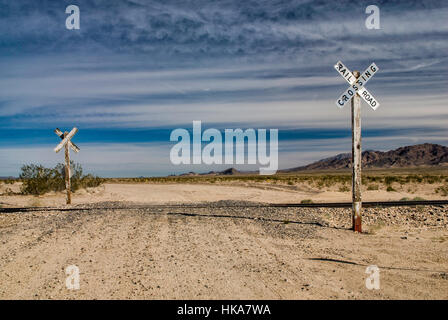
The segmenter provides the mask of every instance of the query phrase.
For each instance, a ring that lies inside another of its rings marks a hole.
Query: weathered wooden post
[[[69,147],[67,142],[64,147],[65,149],[65,176],[66,196],[66,202],[67,204],[71,204],[71,187],[70,180],[71,176],[70,171],[70,162]],[[66,130],[64,133],[64,137],[65,137],[69,134]]]
[[[77,133],[78,129],[74,127],[69,134],[66,130],[63,134],[57,127],[54,132],[63,140],[53,149],[56,153],[60,151],[65,146],[65,175],[66,197],[66,204],[71,204],[71,185],[70,180],[71,176],[70,167],[70,161],[69,148],[72,148],[75,152],[79,152],[80,149],[73,143],[69,140]]]
[[[341,108],[344,107],[345,103],[351,100],[352,139],[352,227],[355,232],[362,232],[362,224],[361,211],[362,207],[361,188],[362,183],[361,176],[362,161],[361,144],[361,97],[375,110],[379,107],[379,104],[363,85],[378,71],[378,67],[373,62],[365,72],[361,74],[357,71],[352,73],[340,60],[334,67],[340,74],[351,85],[339,98],[336,102],[336,105]]]
[[[361,143],[361,104],[360,97],[357,92],[351,100],[352,136],[352,206],[352,221],[353,230],[357,232],[362,232],[361,215],[362,198],[361,197],[361,166],[362,162]],[[359,78],[360,74],[357,70],[352,73],[356,79]]]

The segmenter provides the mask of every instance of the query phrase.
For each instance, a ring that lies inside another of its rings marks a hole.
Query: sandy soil
[[[366,209],[365,214],[365,228],[370,233],[356,234],[347,229],[350,224],[350,209],[256,208],[220,208],[215,205],[235,205],[228,202],[213,203],[204,208],[161,208],[156,206],[143,208],[130,203],[107,202],[89,206],[91,210],[0,213],[0,298],[39,299],[168,299],[375,299],[448,299],[448,206],[442,207]],[[370,264],[380,267],[380,290],[368,290],[365,285],[366,269]],[[71,264],[80,268],[80,290],[68,290],[65,285],[66,277],[65,270]]]
[[[153,204],[176,203],[214,202],[222,200],[249,201],[269,203],[297,203],[305,199],[311,199],[315,202],[351,202],[351,192],[340,192],[332,190],[321,191],[303,187],[304,190],[295,190],[285,186],[265,185],[261,184],[244,186],[236,185],[192,184],[105,184],[99,187],[86,190],[78,190],[73,197],[73,204],[84,204],[108,201],[126,201]],[[5,194],[6,187],[17,194],[20,190],[20,184],[10,185],[0,185],[0,205],[4,207],[23,207],[56,206],[65,205],[65,193],[52,193],[40,196],[9,195]],[[405,197],[412,199],[417,196],[423,197],[428,200],[435,199],[441,199],[440,195],[436,194],[430,189],[421,189],[418,194],[405,192],[387,192],[383,190],[371,191],[363,190],[363,201],[378,201],[399,200]]]
[[[225,205],[268,203],[299,202],[306,198],[316,202],[350,201],[350,192],[307,190],[292,190],[285,186],[265,185],[242,186],[238,185],[164,184],[106,184],[98,188],[78,191],[73,196],[72,211],[45,211],[0,213],[0,298],[41,299],[179,299],[439,299],[448,299],[448,207],[386,208],[370,208],[363,211],[363,223],[366,233],[356,234],[350,231],[350,209],[241,207],[220,207]],[[2,185],[0,200],[1,207],[65,206],[65,193],[54,193],[38,197],[18,195],[20,185]],[[364,200],[397,200],[415,195],[401,192],[365,191]],[[370,264],[380,267],[380,290],[368,290],[365,285],[366,269]],[[81,290],[67,290],[65,268],[75,264],[80,270]],[[157,204],[182,203],[182,207],[161,207]],[[199,203],[205,204],[204,208],[190,207]],[[434,199],[429,191],[425,199]]]

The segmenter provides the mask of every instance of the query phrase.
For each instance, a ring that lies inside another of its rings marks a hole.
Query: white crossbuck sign
[[[334,67],[339,73],[350,85],[338,99],[335,104],[341,109],[357,92],[361,98],[371,106],[373,110],[376,110],[380,105],[376,99],[370,94],[364,86],[372,76],[379,70],[375,63],[372,63],[357,79],[347,67],[339,60],[334,66]]]
[[[78,129],[76,127],[72,129],[70,133],[66,134],[65,132],[65,134],[57,128],[53,131],[63,140],[53,149],[56,153],[60,151],[65,145],[66,143],[74,152],[79,152],[80,149],[72,142],[69,140],[77,133]]]

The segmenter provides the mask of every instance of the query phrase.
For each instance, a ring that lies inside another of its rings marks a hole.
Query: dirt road
[[[83,204],[116,201],[145,203],[150,204],[183,203],[194,203],[208,201],[221,201],[225,200],[261,202],[266,203],[299,203],[303,200],[310,199],[315,202],[351,202],[351,192],[346,192],[313,189],[308,186],[296,187],[262,184],[235,185],[191,184],[160,184],[142,183],[131,184],[107,183],[96,188],[81,189],[74,193],[72,198],[73,204],[79,205]],[[65,205],[66,197],[64,192],[50,193],[40,196],[24,195],[20,193],[21,182],[12,185],[0,184],[0,206],[7,207],[29,207],[58,206]],[[403,198],[412,199],[419,196],[427,200],[435,200],[446,199],[438,194],[434,193],[432,185],[424,185],[418,193],[398,192],[388,192],[384,190],[363,190],[363,201],[397,201]]]
[[[0,214],[0,299],[43,299],[335,299],[430,299],[448,299],[448,228],[448,207],[417,209],[366,209],[365,225],[370,234],[356,234],[348,230],[350,209],[256,208],[217,208],[212,204],[206,208],[137,208],[128,203],[102,203],[90,210]],[[65,268],[70,265],[77,265],[80,271],[80,290],[68,290],[65,285],[66,277]],[[366,269],[370,265],[377,265],[380,270],[380,290],[368,290],[365,285]],[[376,216],[392,215],[389,223],[379,225]],[[422,220],[429,212],[433,212],[434,219]],[[407,218],[408,224],[394,224]]]

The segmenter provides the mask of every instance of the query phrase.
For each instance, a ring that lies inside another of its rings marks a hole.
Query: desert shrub
[[[95,176],[91,174],[88,174],[79,179],[80,184],[79,185],[80,188],[88,188],[97,187],[104,183],[104,179],[97,176]]]
[[[16,181],[9,179],[3,179],[5,180],[0,179],[0,184],[12,184]]]
[[[386,176],[385,179],[385,183],[386,185],[390,185],[394,182],[397,182],[398,180],[398,178],[394,176]]]
[[[448,194],[448,187],[442,186],[439,187],[435,189],[435,193],[439,193],[443,196],[447,196]]]
[[[346,192],[350,191],[350,188],[348,186],[344,185],[340,187],[339,188],[339,192]]]
[[[364,181],[373,182],[380,182],[382,181],[382,177],[378,176],[372,176],[368,175],[370,176],[363,176],[362,179],[364,179],[363,182],[364,184]]]
[[[379,186],[375,184],[370,184],[369,186],[368,184],[367,190],[371,190],[370,191],[374,190],[378,190],[379,188]]]
[[[303,204],[310,204],[314,202],[310,199],[304,199],[303,201],[302,199],[300,203]]]
[[[386,190],[388,192],[392,192],[396,191],[392,186],[388,186]]]
[[[435,177],[427,177],[426,179],[428,184],[435,184],[433,183],[437,182],[437,178]]]
[[[64,164],[59,164],[52,168],[47,168],[41,165],[30,164],[22,166],[20,176],[19,176],[23,183],[20,191],[24,194],[41,195],[51,191],[61,191],[65,189],[65,168]],[[81,188],[92,187],[96,187],[103,183],[104,179],[89,174],[84,176],[81,165],[74,163],[72,160],[70,164],[72,174],[71,179],[71,191],[73,192]]]
[[[399,200],[401,201],[407,201],[411,200],[411,199],[407,197],[404,197]]]
[[[63,190],[64,186],[64,181],[59,172],[54,169],[46,168],[41,165],[30,164],[22,166],[21,171],[19,178],[21,179],[23,183],[21,191],[25,194],[31,194],[38,195],[43,194],[50,191],[58,191]]]

